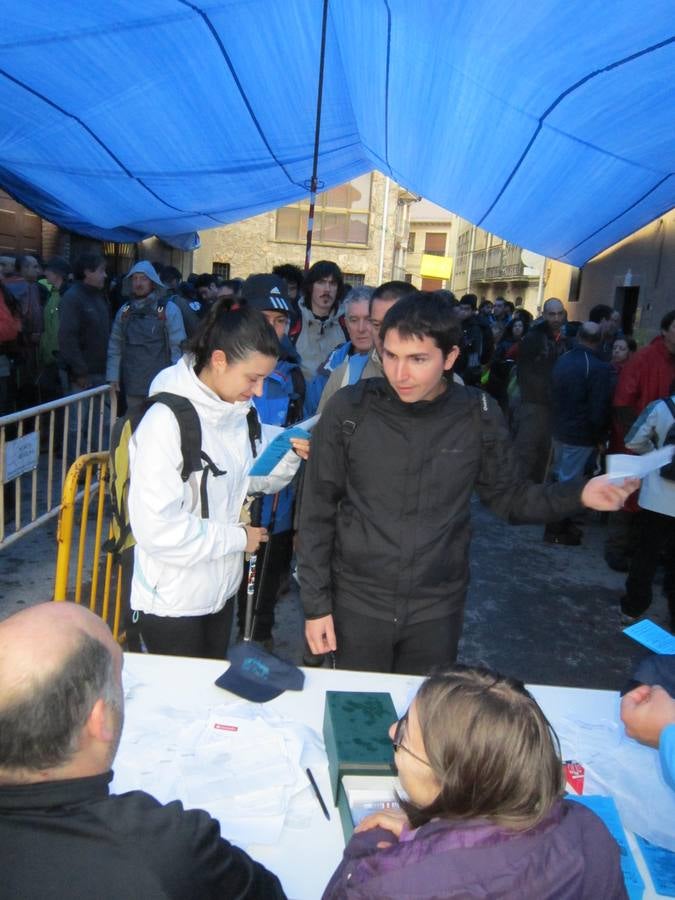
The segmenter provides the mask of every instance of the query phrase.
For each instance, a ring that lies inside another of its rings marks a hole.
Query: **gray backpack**
[[[151,382],[159,371],[171,364],[170,345],[166,315],[166,303],[163,299],[152,304],[140,303],[126,303],[121,312],[122,338],[121,367],[121,380],[128,396],[147,396]]]

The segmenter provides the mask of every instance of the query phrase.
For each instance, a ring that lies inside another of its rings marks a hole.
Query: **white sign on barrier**
[[[39,459],[39,436],[36,431],[8,442],[5,447],[5,454],[3,470],[3,482],[9,482],[22,475],[37,468]]]

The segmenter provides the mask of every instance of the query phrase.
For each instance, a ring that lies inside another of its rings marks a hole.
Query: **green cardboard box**
[[[347,796],[342,785],[342,778],[346,775],[385,776],[391,777],[393,773],[393,747],[388,733],[391,725],[398,717],[390,694],[382,692],[353,692],[327,691],[326,696],[323,730],[328,763],[333,803],[338,807],[346,842],[352,834],[353,825]]]

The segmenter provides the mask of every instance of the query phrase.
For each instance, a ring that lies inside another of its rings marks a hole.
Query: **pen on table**
[[[327,820],[330,821],[330,814],[321,794],[319,790],[318,786],[310,769],[306,768],[306,773],[310,782],[313,791]]]

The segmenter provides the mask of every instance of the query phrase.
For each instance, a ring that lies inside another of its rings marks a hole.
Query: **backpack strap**
[[[256,442],[260,443],[262,439],[262,431],[260,422],[256,408],[254,404],[251,404],[247,417],[248,432],[253,458],[257,457],[258,450],[257,452]]]
[[[665,397],[664,401],[668,408],[672,416],[675,420],[675,404],[670,397]]]
[[[201,426],[197,412],[194,406],[187,398],[168,392],[160,392],[149,397],[145,403],[146,410],[156,403],[161,403],[169,407],[173,413],[178,423],[180,436],[181,452],[183,463],[181,473],[181,479],[186,483],[191,473],[202,470],[202,451],[201,447],[202,439]]]
[[[305,379],[299,366],[294,366],[289,370],[293,388],[293,393],[290,398],[290,402],[287,417],[287,424],[293,424],[301,419],[303,411],[306,393],[306,384]]]
[[[367,413],[372,400],[372,391],[368,389],[368,380],[362,381],[357,382],[352,401],[354,408],[353,414],[350,418],[342,420],[341,431],[344,445],[347,447],[349,442]]]

